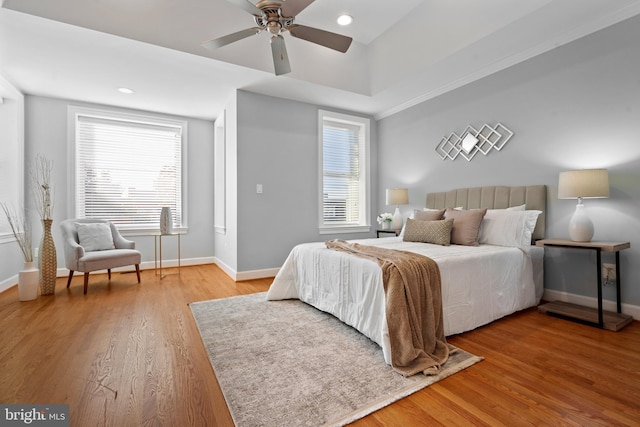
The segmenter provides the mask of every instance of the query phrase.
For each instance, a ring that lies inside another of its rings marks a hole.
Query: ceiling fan
[[[215,49],[260,33],[266,29],[271,35],[271,47],[276,76],[289,73],[291,69],[282,34],[287,31],[294,37],[327,47],[343,53],[347,51],[352,41],[352,38],[323,30],[294,23],[296,15],[310,5],[315,0],[261,0],[255,5],[248,0],[226,0],[253,15],[257,26],[203,42],[201,45],[209,49]]]

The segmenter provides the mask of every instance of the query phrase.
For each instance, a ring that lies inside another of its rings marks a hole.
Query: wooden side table
[[[620,261],[619,252],[630,247],[630,242],[575,242],[570,240],[556,239],[543,239],[536,242],[535,246],[592,250],[596,252],[596,264],[598,305],[597,309],[558,301],[545,304],[538,307],[540,312],[574,321],[609,330],[617,331],[632,322],[633,317],[621,313],[621,296]],[[602,303],[602,273],[601,252],[615,252],[617,313],[603,310]]]
[[[400,234],[401,230],[385,229],[377,229],[377,238],[381,237],[380,236],[380,233],[391,234],[395,234],[393,235],[397,236]]]

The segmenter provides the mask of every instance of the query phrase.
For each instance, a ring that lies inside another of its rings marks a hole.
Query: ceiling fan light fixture
[[[280,33],[282,27],[280,23],[276,21],[269,21],[267,24],[267,28],[270,33],[274,35],[276,35]]]
[[[353,17],[347,14],[343,14],[337,17],[337,23],[342,26],[345,26],[351,24],[353,21]]]

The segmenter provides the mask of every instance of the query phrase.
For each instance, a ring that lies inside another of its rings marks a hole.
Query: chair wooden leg
[[[73,270],[70,270],[70,275],[69,273],[67,285],[66,287],[69,288],[71,283],[71,282],[74,272]]]
[[[139,264],[137,264],[135,265],[137,277],[138,283],[141,283],[140,274]]]
[[[88,286],[89,276],[89,272],[85,272],[84,275],[84,293],[86,296]]]
[[[108,279],[111,280],[111,269],[108,269]]]

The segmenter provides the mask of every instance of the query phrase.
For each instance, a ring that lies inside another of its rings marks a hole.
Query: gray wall
[[[180,117],[160,116],[169,118],[187,120],[188,124],[187,178],[188,182],[188,234],[182,237],[181,248],[182,258],[192,262],[212,261],[214,249],[213,208],[213,143],[214,133],[213,122]],[[32,164],[37,154],[42,154],[54,162],[52,178],[55,195],[53,236],[58,248],[62,239],[56,223],[73,216],[68,207],[68,168],[67,107],[73,105],[108,109],[109,107],[36,96],[27,96],[25,103],[25,125],[26,129],[25,146],[25,160],[27,165]],[[154,262],[154,245],[153,238],[148,236],[131,236],[143,256],[143,262]],[[164,239],[163,258],[171,260],[176,258],[175,239]],[[34,245],[38,245],[41,234],[41,226],[36,222],[34,226]],[[59,269],[65,266],[61,247],[57,252]],[[33,201],[28,197],[27,205]],[[135,112],[141,114],[152,114],[143,112]]]
[[[549,191],[548,200],[547,237],[568,238],[568,222],[575,208],[575,200],[557,200],[558,173],[565,170],[602,167],[609,169],[611,196],[607,199],[590,199],[585,202],[596,229],[594,240],[631,241],[631,248],[621,253],[623,288],[623,303],[640,305],[640,289],[636,284],[640,271],[640,102],[640,18],[633,18],[454,91],[379,121],[379,188],[400,185],[410,187],[410,206],[405,207],[405,215],[413,208],[424,206],[424,193],[469,186],[547,184]],[[596,296],[594,256],[591,252],[551,249],[546,252],[545,288],[586,296]],[[461,158],[454,161],[440,159],[434,151],[441,139],[453,131],[462,133],[469,124],[477,126],[502,122],[516,134],[502,151],[476,156],[470,163]],[[614,289],[606,287],[605,298],[615,299]],[[386,208],[379,202],[379,210]]]
[[[318,149],[317,122],[318,110],[323,107],[241,91],[237,92],[237,157],[238,270],[243,271],[275,268],[281,266],[293,246],[301,242],[322,241],[334,238],[351,239],[375,236],[375,209],[372,210],[372,232],[364,234],[319,235],[318,230]],[[376,183],[377,148],[376,123],[371,120],[372,207],[377,205],[378,192]],[[263,184],[263,194],[256,194],[256,184]],[[358,114],[340,111],[349,114]]]

